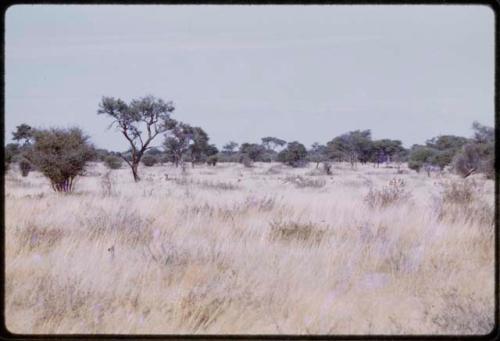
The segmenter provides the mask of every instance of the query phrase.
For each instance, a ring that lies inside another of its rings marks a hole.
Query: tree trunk
[[[140,180],[140,178],[138,174],[138,163],[133,163],[131,167],[134,179],[135,182],[139,182]]]

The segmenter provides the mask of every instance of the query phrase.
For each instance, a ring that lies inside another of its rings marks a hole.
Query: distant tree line
[[[88,161],[104,162],[111,170],[121,168],[124,164],[130,168],[135,182],[140,181],[139,165],[150,166],[167,163],[183,167],[189,162],[192,167],[204,163],[214,166],[219,162],[239,162],[250,168],[254,162],[280,162],[293,167],[301,167],[312,161],[317,167],[322,163],[329,174],[332,162],[348,162],[353,169],[359,164],[371,163],[375,168],[384,163],[393,163],[399,168],[401,164],[407,162],[409,168],[418,171],[435,169],[442,170],[446,167],[464,177],[477,172],[485,173],[491,179],[495,174],[494,143],[495,129],[474,122],[472,126],[474,134],[471,138],[449,135],[441,135],[428,140],[424,145],[414,145],[408,149],[404,148],[400,140],[384,139],[372,139],[371,130],[355,130],[336,136],[324,144],[314,143],[308,148],[298,141],[288,141],[272,136],[263,137],[260,143],[246,142],[239,144],[231,140],[223,146],[221,152],[210,140],[209,135],[201,128],[173,119],[171,115],[175,109],[174,104],[152,96],[148,96],[127,102],[106,96],[99,103],[97,113],[112,118],[110,128],[114,126],[130,146],[125,152],[115,152],[93,146],[86,135],[79,128],[57,129],[37,129],[25,124],[18,125],[12,139],[17,142],[5,145],[5,167],[7,171],[12,163],[17,163],[23,176],[27,176],[31,170],[39,170],[49,179],[54,190],[65,192],[72,190],[75,177],[83,173]],[[153,141],[162,136],[161,146],[153,146]]]

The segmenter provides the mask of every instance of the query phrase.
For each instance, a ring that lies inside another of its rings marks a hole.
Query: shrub
[[[431,160],[436,156],[436,150],[430,147],[426,146],[415,145],[411,149],[408,162],[408,168],[420,172],[421,168],[426,164],[432,164]]]
[[[298,167],[303,166],[308,163],[306,159],[307,155],[307,151],[304,145],[296,141],[288,143],[287,147],[278,154],[278,161],[285,163],[293,167]]]
[[[92,159],[94,155],[92,146],[88,142],[88,138],[79,128],[61,129],[53,128],[49,130],[36,130],[34,133],[34,142],[33,147],[28,156],[30,160],[49,180],[54,191],[63,192],[71,192],[73,188],[74,179],[83,173],[87,162]]]
[[[370,189],[364,200],[371,208],[382,208],[404,202],[408,200],[412,195],[405,189],[406,185],[404,180],[395,178],[390,181],[388,185],[379,190],[371,188]]]
[[[151,167],[158,163],[158,159],[154,156],[149,154],[147,154],[142,157],[142,162],[145,166],[150,167]]]
[[[459,220],[464,220],[478,223],[482,225],[490,226],[494,226],[494,206],[489,203],[482,200],[482,188],[479,183],[472,179],[465,179],[461,181],[451,181],[438,183],[442,188],[440,198],[436,201],[437,209],[438,219],[445,219],[454,223]]]
[[[463,205],[467,205],[471,203],[474,199],[475,194],[479,189],[477,183],[474,181],[462,181],[458,182],[452,181],[450,182],[444,182],[440,184],[442,187],[442,199],[444,203],[456,204]]]
[[[265,147],[261,145],[253,143],[243,143],[240,147],[240,154],[243,154],[248,156],[253,162],[262,161],[262,157],[263,155],[266,151]]]
[[[494,153],[490,150],[491,146],[476,143],[472,143],[464,146],[459,154],[456,155],[453,161],[453,169],[464,178],[475,172],[484,172],[488,178],[492,179],[495,173],[494,164]]]
[[[218,161],[218,156],[216,155],[212,155],[207,158],[207,164],[211,166],[216,166],[216,165]]]
[[[114,156],[110,155],[110,156],[105,157],[104,162],[106,166],[110,169],[120,169],[122,165],[123,162],[122,159],[116,156]]]
[[[249,168],[253,167],[253,163],[251,159],[248,155],[244,154],[242,154],[240,158],[240,162],[247,168]]]
[[[21,171],[21,175],[24,177],[28,176],[29,173],[32,169],[32,165],[28,160],[24,159],[22,159],[19,163],[19,167]]]

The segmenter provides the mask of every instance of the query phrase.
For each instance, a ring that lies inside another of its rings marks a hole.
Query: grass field
[[[316,334],[483,334],[490,332],[494,322],[494,182],[478,174],[464,180],[451,174],[429,176],[409,171],[399,175],[395,168],[360,165],[352,170],[347,164],[333,165],[333,175],[325,175],[312,164],[307,168],[292,169],[278,164],[257,163],[252,169],[238,164],[188,167],[186,175],[172,166],[141,167],[142,182],[135,184],[128,168],[109,172],[102,164],[93,164],[78,181],[74,194],[55,194],[40,173],[34,172],[24,179],[15,168],[6,175],[5,225],[6,256],[5,307],[7,329],[15,333],[87,333]]]

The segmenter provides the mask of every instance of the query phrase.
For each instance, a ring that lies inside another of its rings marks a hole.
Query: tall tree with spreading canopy
[[[33,138],[34,131],[32,127],[27,124],[24,123],[16,127],[16,131],[15,131],[11,134],[13,135],[12,139],[18,141],[24,140],[24,145],[29,145],[31,142]]]
[[[266,150],[262,145],[253,143],[242,143],[240,146],[240,154],[241,154],[243,158],[248,157],[252,162],[256,162],[261,160],[262,157]]]
[[[351,167],[354,167],[358,161],[365,163],[369,160],[372,149],[371,130],[356,130],[340,135],[327,143],[331,159],[345,160],[351,163]]]
[[[222,151],[224,153],[230,154],[234,153],[235,149],[238,147],[238,143],[234,142],[235,141],[230,141],[223,146]]]
[[[316,142],[311,145],[311,149],[307,151],[309,152],[308,153],[307,157],[309,161],[317,163],[316,164],[316,168],[318,168],[320,163],[320,162],[324,162],[328,160],[329,158],[328,152],[328,148],[324,145],[322,145],[317,142]]]
[[[274,137],[265,137],[260,140],[262,140],[262,144],[266,149],[271,150],[275,152],[278,147],[282,147],[288,143],[284,140]]]
[[[192,165],[206,161],[207,158],[219,152],[214,145],[209,145],[209,136],[201,127],[194,127],[182,122],[176,122],[172,129],[165,136],[163,146],[168,160],[173,162],[177,167],[185,158],[191,161]]]
[[[187,154],[192,143],[194,143],[193,138],[194,134],[193,127],[184,123],[180,122],[175,124],[171,131],[165,137],[163,145],[166,154],[167,160],[173,162],[176,167],[180,164],[183,159],[183,156]]]
[[[128,142],[130,146],[130,159],[121,154],[117,154],[128,164],[132,171],[134,181],[138,182],[140,179],[138,172],[138,167],[142,157],[147,150],[152,148],[151,143],[156,136],[171,129],[175,123],[170,117],[175,108],[171,101],[166,102],[152,96],[147,96],[142,98],[133,100],[128,104],[122,100],[111,97],[103,97],[98,110],[97,114],[105,114],[114,119],[109,127],[116,125],[118,129]]]

